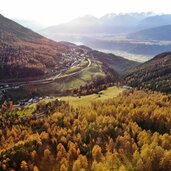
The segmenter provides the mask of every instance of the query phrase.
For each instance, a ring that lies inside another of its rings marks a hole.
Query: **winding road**
[[[66,70],[60,71],[61,72],[57,74],[57,75],[49,77],[50,78],[39,79],[41,80],[27,81],[18,82],[6,83],[0,83],[1,86],[9,85],[9,87],[7,88],[3,88],[3,90],[6,89],[10,89],[10,87],[18,86],[19,87],[27,85],[45,84],[50,83],[59,79],[68,77],[79,74],[79,73],[83,72],[86,68],[90,67],[92,63],[90,59],[88,58],[87,57],[88,63],[88,65],[80,70],[76,72],[68,74],[63,76],[62,73],[63,75],[66,71]],[[69,69],[74,66],[74,65],[76,62],[75,60],[68,69],[67,67],[67,71]]]

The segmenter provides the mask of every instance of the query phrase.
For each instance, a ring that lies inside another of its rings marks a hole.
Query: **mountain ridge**
[[[145,17],[146,16],[150,16],[150,14],[140,14],[134,13],[118,14],[110,13],[112,14],[107,14],[99,18],[95,18],[97,17],[87,15],[79,18],[77,18],[69,22],[63,24],[55,25],[48,27],[39,31],[39,33],[40,33],[47,36],[49,31],[50,32],[53,31],[54,33],[57,29],[57,31],[60,31],[60,33],[75,34],[90,34],[94,33],[95,34],[99,33],[106,34],[104,33],[111,34],[126,32],[132,31],[130,30],[137,25],[138,25],[139,21]],[[83,28],[84,30],[84,32],[82,32],[82,30]],[[78,27],[82,29],[79,29],[77,30]],[[75,21],[79,21],[80,22],[75,22]],[[48,34],[53,35],[52,33],[50,34],[50,33]],[[132,25],[130,23],[131,21]],[[67,28],[67,29],[64,28],[68,27]]]
[[[171,41],[171,25],[165,25],[163,26],[155,27],[143,30],[133,33],[128,34],[128,36],[127,37],[132,39],[145,40],[164,40]]]
[[[148,89],[158,91],[169,93],[171,93],[171,52],[164,52],[166,53],[162,53],[156,56],[152,59],[134,68],[129,70],[125,76],[125,83],[129,85],[130,86],[135,87]]]

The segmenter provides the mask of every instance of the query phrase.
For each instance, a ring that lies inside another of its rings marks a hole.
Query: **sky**
[[[48,26],[55,25],[67,22],[75,18],[80,17],[86,15],[92,15],[96,17],[100,17],[108,13],[114,13],[118,14],[119,13],[140,12],[144,12],[165,13],[171,13],[171,0],[0,0],[0,13],[6,17],[13,19],[26,20],[34,21],[36,23],[42,26]]]

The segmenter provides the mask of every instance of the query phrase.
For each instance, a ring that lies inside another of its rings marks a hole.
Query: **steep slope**
[[[147,40],[166,40],[170,41],[171,39],[171,25],[165,25],[167,26],[163,26],[149,29],[144,30],[134,33],[129,34],[127,37],[132,39]]]
[[[129,69],[134,67],[140,64],[141,63],[137,62],[123,58],[119,56],[117,56],[113,54],[108,53],[108,54],[101,52],[93,50],[90,53],[90,55],[107,65],[108,65],[108,67],[116,71],[120,74],[122,75],[123,74]]]
[[[129,70],[125,77],[125,80],[127,84],[134,87],[145,88],[164,92],[171,93],[171,52],[167,52],[160,54],[155,57],[151,60],[145,63],[138,66],[134,69]]]
[[[34,31],[36,31],[40,30],[44,28],[42,25],[37,23],[36,21],[32,20],[19,19],[13,18],[15,19],[11,19],[14,21],[25,27],[26,27]]]
[[[47,72],[48,68],[54,67],[59,65],[60,61],[64,61],[61,54],[67,51],[68,47],[62,44],[54,42],[18,24],[13,21],[6,18],[0,15],[0,79],[17,78],[33,77],[43,75]]]

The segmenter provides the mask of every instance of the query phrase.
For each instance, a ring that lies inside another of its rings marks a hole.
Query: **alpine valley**
[[[24,20],[11,20],[0,14],[0,141],[0,170],[5,171],[171,171],[171,165],[171,51],[170,35],[171,15],[155,15],[151,13],[130,13],[128,14],[107,14],[100,18],[89,16],[78,18],[68,23],[50,27],[35,32],[17,23],[18,22],[37,28],[39,27]],[[116,50],[123,51],[115,54]],[[40,5],[37,11],[42,10]]]

